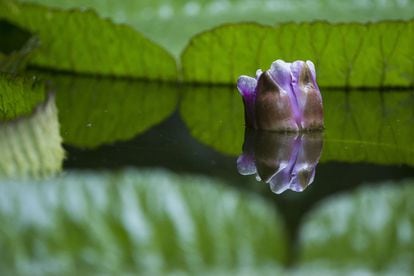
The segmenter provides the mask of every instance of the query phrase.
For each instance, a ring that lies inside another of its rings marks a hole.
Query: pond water
[[[0,243],[2,250],[1,272],[69,273],[99,271],[103,273],[135,272],[150,273],[248,273],[272,274],[278,271],[292,274],[332,272],[354,272],[411,274],[414,270],[414,206],[411,199],[414,194],[414,149],[412,145],[414,134],[414,93],[410,90],[373,90],[345,91],[321,88],[324,104],[326,130],[321,133],[294,135],[248,131],[244,129],[242,101],[235,87],[209,86],[188,86],[172,84],[36,73],[41,78],[48,80],[48,87],[56,94],[30,117],[44,115],[47,119],[19,120],[12,124],[25,123],[17,136],[10,135],[6,121],[0,129],[0,150],[3,160],[1,167],[9,166],[8,177],[0,181],[0,220],[3,228]],[[55,168],[42,169],[46,158],[62,166],[62,172]],[[54,156],[51,148],[60,146],[60,136],[66,154]],[[39,124],[43,131],[34,133]]]

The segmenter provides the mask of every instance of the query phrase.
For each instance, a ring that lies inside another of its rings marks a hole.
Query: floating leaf
[[[414,153],[412,144],[414,117],[414,112],[412,108],[414,104],[414,93],[407,91],[349,91],[351,92],[322,90],[325,112],[325,128],[324,135],[325,139],[321,162],[332,161],[359,162],[366,162],[380,164],[405,164],[414,165]],[[236,156],[240,154],[244,135],[244,120],[242,100],[236,89],[232,89],[224,87],[194,87],[187,90],[183,98],[180,108],[180,112],[192,135],[198,140],[225,154]]]
[[[188,82],[219,83],[235,84],[237,78],[241,75],[253,75],[258,68],[267,69],[274,60],[281,58],[288,61],[297,60],[312,60],[316,65],[318,84],[322,86],[345,86],[360,87],[395,86],[414,86],[414,49],[411,44],[414,39],[414,20],[411,21],[391,21],[366,24],[353,23],[343,24],[332,24],[325,22],[303,23],[289,23],[272,27],[249,23],[225,25],[197,35],[192,39],[182,55],[183,79]]]
[[[285,260],[286,245],[284,229],[279,215],[271,205],[256,197],[227,188],[216,180],[197,177],[179,177],[168,173],[157,171],[143,172],[131,170],[118,173],[87,173],[69,172],[58,178],[40,182],[0,182],[0,222],[2,226],[0,261],[0,274],[71,274],[75,273],[88,274],[137,274],[164,275],[168,272],[198,274],[230,274],[257,269],[277,269]]]
[[[57,93],[57,103],[59,110],[59,114],[64,142],[75,146],[91,148],[104,144],[130,139],[162,121],[175,110],[177,103],[177,94],[176,87],[165,83],[141,82],[126,80],[105,79],[86,77],[70,77],[61,75],[52,77]]]
[[[414,270],[414,243],[412,238],[414,226],[414,206],[412,200],[414,193],[413,181],[404,181],[404,185],[396,186],[391,183],[386,183],[372,187],[363,187],[351,193],[335,196],[324,201],[306,217],[300,233],[301,264],[313,264],[320,267],[326,265],[339,270],[346,268],[356,268],[360,271],[368,271],[393,275],[411,275]]]
[[[124,25],[116,25],[109,21],[99,18],[94,12],[77,10],[65,11],[43,7],[38,5],[22,4],[8,0],[0,0],[0,18],[4,18],[17,25],[39,35],[41,47],[31,63],[36,66],[46,68],[81,73],[142,78],[152,79],[175,80],[177,75],[175,59],[163,49],[129,27]]]
[[[0,177],[39,177],[55,173],[61,169],[63,161],[64,153],[61,143],[61,138],[59,130],[59,125],[54,97],[51,96],[43,103],[34,108],[32,105],[44,95],[38,91],[30,91],[28,87],[20,81],[13,82],[4,78],[0,78],[0,95],[3,100],[2,104],[2,108],[6,117],[11,114],[14,116],[23,114],[33,109],[32,114],[28,115],[4,122],[0,122],[0,147],[1,151],[0,166]],[[13,113],[10,112],[9,107],[10,107]]]
[[[314,0],[310,2],[299,0],[284,1],[280,0],[258,0],[254,1],[236,0],[219,1],[215,0],[190,1],[186,0],[128,1],[76,0],[20,0],[27,2],[35,2],[54,7],[71,8],[79,7],[84,8],[93,8],[102,16],[109,18],[119,23],[125,23],[144,33],[149,38],[161,44],[168,50],[178,56],[190,38],[201,31],[209,29],[223,23],[247,21],[265,24],[273,24],[277,22],[289,22],[294,21],[299,22],[319,20],[327,20],[331,22],[369,22],[394,19],[412,19],[414,12],[414,1],[387,1],[367,0],[363,2],[348,2],[332,0]]]

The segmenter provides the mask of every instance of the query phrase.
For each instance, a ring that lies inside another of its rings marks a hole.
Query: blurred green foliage
[[[411,275],[414,271],[414,244],[413,240],[414,228],[414,205],[412,199],[414,195],[414,181],[404,181],[401,186],[397,187],[391,182],[386,182],[373,187],[362,187],[352,192],[330,197],[309,213],[303,223],[300,236],[300,242],[302,249],[300,256],[301,263],[306,263],[310,266],[329,267],[333,269],[349,269],[391,275]]]
[[[160,171],[144,171],[129,170],[118,173],[90,173],[70,172],[57,178],[39,182],[0,182],[0,222],[2,226],[0,238],[0,271],[2,275],[17,274],[21,275],[70,274],[137,274],[164,275],[168,273],[188,273],[192,275],[202,273],[238,273],[258,268],[276,271],[285,262],[286,246],[284,227],[278,214],[271,206],[255,196],[241,193],[223,186],[219,181],[199,177],[179,176]]]

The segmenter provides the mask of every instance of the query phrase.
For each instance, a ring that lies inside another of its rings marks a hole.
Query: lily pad
[[[316,65],[318,84],[322,86],[333,86],[337,87],[348,86],[357,87],[414,86],[414,49],[411,45],[414,40],[414,20],[409,21],[390,21],[367,24],[355,23],[333,24],[325,22],[301,23],[291,23],[283,24],[273,27],[250,23],[224,25],[205,32],[193,37],[182,55],[183,80],[189,82],[234,84],[239,75],[254,75],[258,68],[267,70],[272,62],[279,58],[289,61],[296,60],[312,60]]]
[[[176,62],[171,55],[159,46],[155,44],[133,29],[125,25],[117,25],[101,18],[94,12],[89,10],[77,10],[65,11],[32,4],[23,4],[9,0],[0,0],[0,17],[9,21],[38,35],[41,42],[41,46],[37,54],[30,63],[35,66],[57,70],[100,75],[131,77],[151,79],[173,80],[177,78]]]
[[[168,273],[210,274],[231,274],[252,271],[256,268],[277,271],[285,259],[285,238],[284,228],[279,215],[272,206],[255,196],[241,193],[226,187],[216,180],[192,176],[179,176],[161,171],[144,171],[129,170],[117,173],[68,172],[60,177],[44,181],[30,182],[0,182],[0,220],[2,227],[0,261],[0,274],[71,274],[75,273],[89,274],[120,274],[131,273],[161,275]]]
[[[374,0],[346,2],[333,0],[314,0],[310,2],[298,0],[285,1],[281,0],[258,0],[254,1],[236,0],[219,1],[215,0],[201,0],[197,1],[179,0],[172,1],[168,0],[113,1],[89,0],[20,0],[26,2],[35,2],[54,7],[69,8],[92,8],[100,15],[109,18],[119,23],[124,23],[132,26],[154,41],[161,44],[169,51],[178,56],[191,37],[200,32],[224,23],[235,22],[256,22],[264,24],[274,24],[278,22],[299,22],[319,20],[334,22],[375,22],[381,20],[411,19],[414,13],[414,3],[410,1],[380,1]]]

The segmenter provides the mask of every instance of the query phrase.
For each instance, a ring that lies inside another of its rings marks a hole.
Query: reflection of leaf
[[[398,187],[389,184],[381,186],[361,188],[353,193],[336,196],[324,202],[315,210],[310,213],[305,221],[301,233],[302,263],[314,263],[319,265],[326,263],[338,269],[346,267],[356,267],[381,271],[387,274],[398,275],[404,274],[411,275],[414,270],[414,242],[413,238],[414,218],[412,199],[414,195],[413,181],[406,181],[404,185]]]
[[[55,173],[61,169],[63,161],[64,153],[61,143],[61,139],[57,114],[54,97],[50,96],[46,102],[38,106],[30,116],[23,117],[4,123],[0,123],[0,147],[1,151],[0,166],[0,177],[40,177]]]
[[[324,148],[321,161],[367,162],[385,164],[409,164],[414,165],[414,155],[412,143],[412,137],[414,137],[414,112],[412,108],[414,104],[414,93],[406,91],[388,91],[384,92],[356,91],[350,92],[322,90],[324,104],[325,128],[324,134],[325,138]],[[241,98],[235,89],[219,87],[195,87],[188,90],[185,94],[180,108],[181,114],[192,135],[200,141],[223,153],[236,156],[240,154],[243,141],[244,127],[243,106]]]
[[[293,0],[289,1],[277,0],[272,1],[266,0],[247,1],[243,0],[228,0],[224,1],[208,0],[189,1],[185,0],[154,0],[127,1],[77,0],[23,0],[27,2],[35,2],[47,5],[66,8],[83,7],[93,8],[102,16],[111,18],[117,22],[129,24],[163,46],[170,51],[178,55],[191,36],[199,32],[224,23],[241,21],[258,22],[265,24],[272,24],[279,22],[325,20],[337,22],[369,22],[390,19],[411,19],[414,13],[414,1],[385,1],[369,0],[362,3],[358,2],[350,3],[346,1],[328,0],[314,0],[310,3],[302,0]]]
[[[177,72],[175,60],[167,52],[144,37],[129,27],[122,25],[116,25],[107,20],[100,19],[96,14],[90,11],[82,11],[78,10],[66,11],[55,10],[40,6],[34,5],[19,4],[13,1],[0,0],[0,18],[4,18],[19,26],[39,35],[41,42],[41,47],[31,63],[37,66],[75,72],[118,76],[139,77],[151,79],[164,79],[171,80],[176,79]]]
[[[59,110],[59,116],[62,127],[62,134],[65,143],[83,147],[95,147],[105,143],[129,139],[162,121],[175,110],[177,102],[177,92],[175,86],[166,84],[109,79],[99,79],[87,77],[78,77],[74,78],[56,75],[53,79],[57,92],[57,103]]]
[[[65,176],[48,181],[33,183],[0,183],[0,221],[2,228],[0,239],[0,271],[2,275],[27,274],[66,274],[100,272],[97,274],[127,274],[164,275],[168,272],[186,272],[192,275],[208,272],[212,274],[227,275],[255,268],[275,268],[285,260],[285,234],[278,215],[271,206],[254,196],[240,193],[220,185],[217,181],[196,177],[180,177],[157,171],[145,172],[127,171],[117,174],[104,173],[100,174],[68,172]]]
[[[243,107],[239,97],[233,89],[222,87],[187,87],[180,105],[180,112],[182,117],[189,129],[193,137],[221,152],[228,154],[237,154],[241,151],[241,147],[244,137]]]
[[[325,139],[324,152],[321,161],[336,160],[336,161],[367,162],[386,164],[407,164],[414,165],[414,153],[412,137],[414,136],[414,113],[413,109],[414,101],[414,94],[410,92],[395,91],[379,92],[370,91],[345,93],[336,91],[327,91],[324,95],[325,119]]]
[[[414,39],[414,20],[403,22],[383,22],[364,25],[355,23],[343,24],[330,24],[325,22],[307,23],[296,24],[296,23],[283,24],[275,27],[263,26],[256,24],[236,24],[222,26],[194,37],[182,55],[183,76],[185,81],[215,83],[227,83],[234,84],[238,76],[244,74],[253,75],[258,68],[268,69],[272,61],[280,58],[290,61],[299,59],[304,60],[310,59],[314,61],[317,69],[319,86],[409,86],[414,84],[414,49],[411,44]]]

